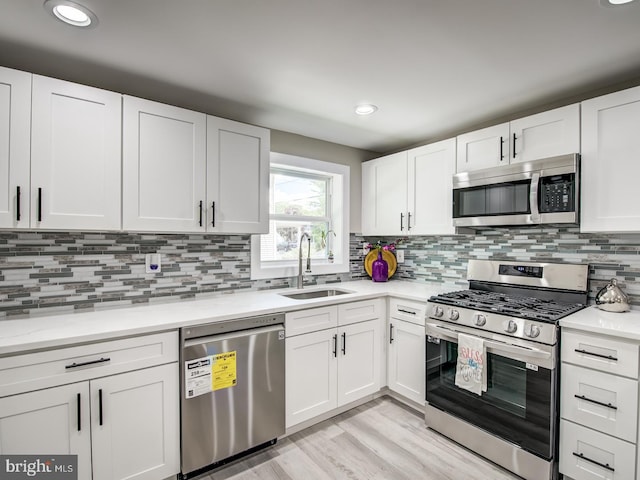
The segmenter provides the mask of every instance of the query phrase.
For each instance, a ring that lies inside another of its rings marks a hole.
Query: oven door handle
[[[531,357],[546,359],[551,358],[551,353],[535,348],[518,346],[490,340],[478,336],[484,341],[484,345],[490,353],[500,353],[498,352],[521,354]],[[427,334],[431,329],[431,333],[435,334],[434,336],[458,341],[458,332],[452,330],[435,324],[427,323]]]

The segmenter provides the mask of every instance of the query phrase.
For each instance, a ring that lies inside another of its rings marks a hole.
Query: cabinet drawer
[[[178,357],[178,333],[176,331],[77,346],[22,355],[0,358],[0,397],[104,376],[177,361]]]
[[[638,375],[638,344],[623,341],[619,339],[607,338],[586,333],[569,332],[562,330],[562,346],[561,355],[562,361],[572,363],[580,366],[637,379]]]
[[[619,438],[635,443],[637,427],[638,391],[638,382],[634,380],[563,363],[562,367],[561,394],[561,417]]]
[[[422,303],[395,298],[391,298],[389,302],[389,315],[390,317],[404,320],[424,326],[426,315],[426,303]]]
[[[374,299],[376,300],[371,300],[338,305],[338,321],[339,325],[345,325],[381,318],[383,315],[385,301],[381,299]]]
[[[285,324],[286,336],[289,337],[306,333],[337,327],[338,323],[338,306],[329,306],[327,307],[317,308],[292,312],[286,314],[285,319]]]
[[[566,476],[578,480],[627,480],[635,478],[635,456],[636,450],[635,445],[586,428],[563,419],[560,425],[560,447],[559,470]]]

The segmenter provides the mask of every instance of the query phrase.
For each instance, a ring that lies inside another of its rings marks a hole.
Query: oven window
[[[454,218],[481,216],[488,216],[530,213],[529,194],[530,179],[521,181],[504,183],[454,190]]]
[[[530,368],[523,362],[493,354],[487,354],[487,391],[480,396],[455,386],[455,374],[457,359],[457,344],[443,340],[436,343],[432,340],[427,340],[427,401],[432,405],[496,435],[546,459],[552,458],[554,445],[555,426],[555,371],[540,367],[536,370]]]

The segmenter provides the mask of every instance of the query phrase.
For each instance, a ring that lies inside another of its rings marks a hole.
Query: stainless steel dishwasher
[[[181,353],[181,479],[191,478],[244,454],[272,444],[285,432],[285,349],[284,314],[269,315],[182,328],[180,333]]]

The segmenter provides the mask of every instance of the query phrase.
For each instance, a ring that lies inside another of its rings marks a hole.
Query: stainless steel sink
[[[292,299],[297,300],[311,299],[316,298],[328,297],[352,293],[354,292],[338,289],[331,288],[333,289],[325,289],[315,290],[301,291],[285,294],[283,293],[279,295]]]

